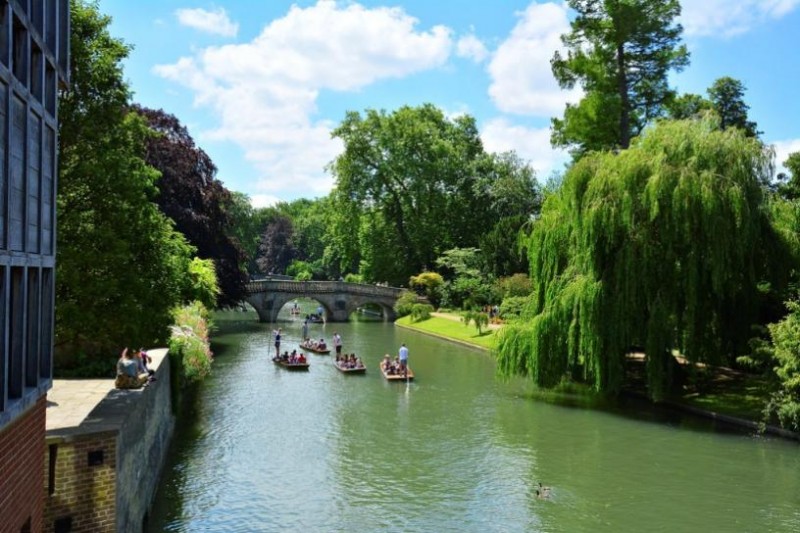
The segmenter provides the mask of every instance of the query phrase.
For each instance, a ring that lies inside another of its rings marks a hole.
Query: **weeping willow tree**
[[[560,189],[546,200],[540,219],[535,224],[527,243],[535,294],[526,317],[504,329],[498,341],[498,367],[502,376],[519,374],[531,377],[541,387],[552,387],[566,376],[590,382],[597,391],[617,392],[623,384],[625,356],[635,349],[644,349],[649,392],[653,398],[662,397],[671,380],[676,351],[691,361],[719,365],[743,346],[758,312],[760,281],[774,281],[790,260],[781,238],[771,225],[761,184],[771,175],[773,154],[758,141],[735,130],[720,131],[712,119],[698,121],[665,121],[649,129],[630,149],[619,153],[595,153],[580,160],[569,170]]]

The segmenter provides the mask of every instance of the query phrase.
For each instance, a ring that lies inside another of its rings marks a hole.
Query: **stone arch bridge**
[[[258,314],[260,322],[275,322],[280,309],[288,302],[301,297],[310,298],[320,303],[324,310],[326,322],[346,322],[351,314],[363,305],[374,304],[381,308],[385,320],[394,321],[396,316],[393,308],[403,289],[365,284],[330,281],[259,280],[248,282],[246,301],[254,307]]]

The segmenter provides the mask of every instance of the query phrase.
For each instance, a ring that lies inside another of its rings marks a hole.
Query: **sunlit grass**
[[[476,327],[472,324],[468,326],[461,322],[454,320],[438,317],[432,317],[428,319],[417,322],[412,322],[411,317],[407,316],[397,320],[396,324],[408,328],[426,332],[446,338],[462,342],[490,350],[494,347],[496,336],[494,330],[485,330],[479,335]]]

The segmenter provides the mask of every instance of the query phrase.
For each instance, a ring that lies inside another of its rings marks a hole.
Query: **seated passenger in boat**
[[[297,357],[297,362],[301,364],[305,364],[306,362],[306,358],[304,354],[302,353],[300,353]]]
[[[391,362],[389,354],[385,354],[385,355],[381,363],[381,367],[384,371],[388,372],[391,365]]]
[[[324,350],[326,349],[326,345],[324,339],[321,338],[319,342],[317,343],[316,348],[319,350]]]
[[[356,360],[355,364],[355,368],[364,368],[364,364],[360,357],[357,357]]]

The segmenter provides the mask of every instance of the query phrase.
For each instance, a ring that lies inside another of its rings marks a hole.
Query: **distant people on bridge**
[[[341,336],[337,333],[339,332],[335,332],[333,336],[333,341],[335,349],[335,353],[340,356],[342,349],[342,341]]]

